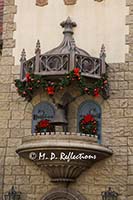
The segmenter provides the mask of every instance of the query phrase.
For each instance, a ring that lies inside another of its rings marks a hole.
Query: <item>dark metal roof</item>
[[[40,43],[38,40],[37,43],[35,52],[35,56],[28,60],[26,60],[26,57],[25,50],[22,51],[21,60],[20,58],[21,64],[21,79],[22,81],[25,77],[26,72],[30,71],[33,73],[48,76],[60,76],[65,74],[72,70],[76,67],[80,68],[81,73],[83,76],[95,78],[101,78],[102,75],[106,73],[106,68],[107,66],[105,62],[105,57],[106,57],[104,44],[102,46],[100,54],[100,58],[97,58],[90,56],[90,54],[84,50],[76,46],[76,44],[73,35],[74,33],[72,29],[78,25],[69,18],[71,17],[68,17],[66,21],[63,21],[60,25],[64,28],[63,32],[64,36],[63,40],[60,45],[47,52],[43,54],[41,54]]]
[[[61,25],[63,29],[64,27],[63,35],[64,33],[64,38],[61,44],[57,47],[45,53],[45,55],[54,54],[69,54],[73,51],[76,54],[78,54],[86,56],[90,56],[87,52],[77,47],[73,36],[74,32],[73,33],[73,28],[77,26],[78,25],[74,22],[72,22],[70,17],[68,17],[66,21],[64,21],[59,25]]]

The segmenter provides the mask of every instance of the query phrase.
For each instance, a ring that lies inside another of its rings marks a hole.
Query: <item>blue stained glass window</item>
[[[79,127],[80,122],[84,117],[85,116],[89,114],[90,114],[94,117],[97,122],[97,133],[99,144],[101,141],[101,109],[100,105],[93,101],[86,101],[80,104],[82,105],[79,106],[78,113],[78,125],[77,129],[78,127],[78,132],[80,132]]]
[[[32,134],[36,133],[35,132],[35,128],[38,122],[45,119],[52,121],[52,120],[54,117],[55,113],[54,106],[51,104],[47,102],[42,102],[38,104],[34,107],[32,115]]]

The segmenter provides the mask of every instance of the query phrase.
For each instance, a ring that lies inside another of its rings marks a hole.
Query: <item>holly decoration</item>
[[[101,95],[104,99],[107,99],[109,96],[109,86],[107,78],[107,76],[105,75],[100,78],[102,79],[92,80],[92,82],[87,83],[86,78],[85,78],[82,76],[79,68],[75,68],[67,74],[60,80],[53,81],[44,79],[46,77],[42,75],[38,75],[31,73],[27,73],[24,80],[22,81],[18,79],[15,80],[15,85],[17,89],[19,95],[29,101],[31,101],[32,97],[33,97],[36,90],[40,88],[44,89],[47,93],[48,95],[52,96],[57,92],[74,83],[74,82],[77,83],[78,89],[80,89],[81,94],[86,94],[91,95],[97,97]]]
[[[83,133],[89,135],[97,135],[98,123],[94,117],[92,116],[94,115],[88,114],[86,115],[80,120],[79,125],[79,129],[80,133]]]
[[[45,131],[46,132],[51,130],[51,125],[49,120],[45,119],[40,121],[39,121],[35,128],[35,131],[36,133]]]

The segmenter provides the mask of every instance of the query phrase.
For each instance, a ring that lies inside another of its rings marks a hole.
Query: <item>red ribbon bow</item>
[[[94,96],[97,96],[95,97],[99,96],[99,88],[95,88],[94,91]]]
[[[26,81],[29,82],[31,81],[30,73],[26,73]]]
[[[80,69],[78,68],[74,68],[73,72],[74,70],[74,75],[78,77],[80,76],[79,71],[80,73]]]
[[[47,89],[47,93],[50,95],[54,95],[55,91],[54,87],[52,86],[48,86]]]

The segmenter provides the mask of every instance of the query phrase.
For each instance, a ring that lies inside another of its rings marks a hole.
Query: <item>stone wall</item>
[[[133,90],[133,39],[132,41],[133,35],[133,1],[131,0],[127,0],[127,6],[129,6],[129,12],[130,12],[126,19],[127,26],[128,24],[129,26],[129,35],[126,36],[126,42],[129,46],[129,53],[126,57],[126,61],[127,61],[129,66],[129,70],[125,75],[125,79],[129,81],[129,91],[126,92],[129,92],[128,97],[130,98],[129,101],[129,105],[130,109],[127,109],[127,117],[130,117],[128,121],[129,132],[128,133],[128,189],[128,200],[132,200],[133,198],[133,122],[133,94],[132,96]]]
[[[15,29],[15,25],[13,21],[14,19],[14,15],[16,12],[16,8],[14,5],[14,0],[5,0],[4,14],[3,35],[4,44],[3,45],[3,55],[0,59],[0,199],[2,199],[2,195],[4,187],[4,176],[10,172],[11,168],[10,166],[4,167],[5,162],[6,160],[5,155],[6,157],[8,141],[11,136],[11,131],[9,126],[9,122],[11,118],[11,110],[10,108],[12,103],[11,103],[13,96],[11,92],[12,84],[14,78],[13,71],[14,59],[12,56],[13,47],[15,46],[15,43],[13,39],[13,32]]]
[[[100,193],[110,186],[120,194],[119,200],[132,200],[133,196],[133,152],[133,139],[132,135],[133,127],[133,66],[133,44],[132,38],[133,34],[133,0],[127,0],[127,5],[130,6],[130,14],[127,18],[127,24],[129,24],[129,34],[126,40],[129,45],[129,53],[126,57],[126,63],[109,64],[110,100],[105,101],[98,97],[95,101],[99,102],[102,108],[102,143],[112,148],[114,152],[113,156],[105,160],[95,164],[91,169],[85,172],[77,179],[76,183],[70,184],[69,187],[79,191],[89,200],[100,200],[101,198]],[[13,184],[16,189],[22,192],[22,200],[39,200],[51,189],[57,187],[63,187],[62,184],[52,184],[47,174],[29,161],[19,157],[15,152],[16,148],[22,143],[22,137],[31,134],[31,115],[34,105],[44,100],[52,101],[45,93],[37,94],[30,103],[25,102],[17,93],[13,82],[19,75],[20,68],[14,64],[13,49],[15,46],[15,42],[13,38],[13,33],[16,29],[16,25],[14,22],[14,16],[17,10],[14,0],[5,0],[4,15],[4,30],[3,37],[4,43],[3,50],[3,54],[0,61],[0,140],[0,199],[2,199],[2,194],[9,190]],[[77,109],[81,102],[93,98],[85,95],[79,98],[74,102],[70,104],[69,119],[70,123],[69,127],[71,131],[75,131],[76,125]],[[77,92],[75,88],[69,88],[73,95],[77,95]],[[61,92],[55,96],[57,101],[62,94]]]

